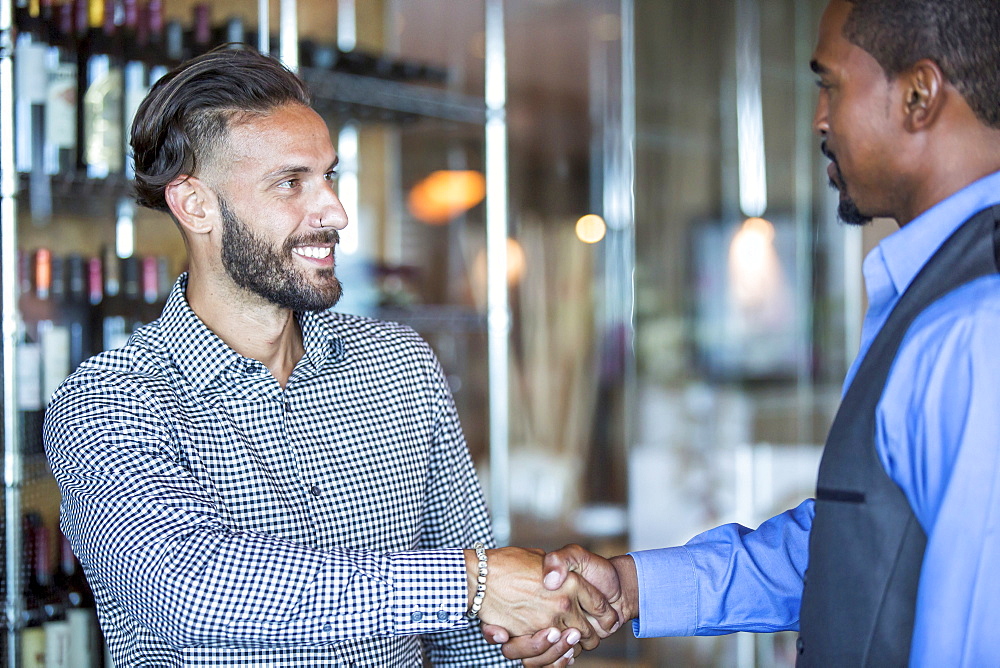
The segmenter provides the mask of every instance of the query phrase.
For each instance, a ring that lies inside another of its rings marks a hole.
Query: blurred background
[[[502,543],[554,549],[573,541],[605,555],[678,544],[721,522],[754,525],[812,495],[819,454],[859,337],[864,305],[860,260],[892,225],[849,230],[835,220],[836,201],[811,126],[816,87],[808,65],[824,0],[20,0],[1,0],[0,25],[13,48],[2,57],[3,190],[4,390],[4,596],[8,611],[7,666],[32,666],[31,650],[57,618],[30,612],[39,592],[79,588],[78,568],[57,534],[58,494],[40,449],[39,427],[50,392],[86,355],[120,345],[136,326],[157,316],[173,279],[184,269],[184,245],[168,217],[131,206],[125,136],[137,102],[165,68],[223,42],[260,44],[300,71],[329,125],[340,156],[339,192],[351,219],[337,256],[345,297],[336,309],[406,323],[431,342],[447,374]],[[576,666],[793,666],[794,634],[638,641],[623,630]]]

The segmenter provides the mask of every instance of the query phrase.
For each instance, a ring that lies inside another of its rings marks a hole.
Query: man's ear
[[[166,186],[164,195],[169,208],[183,230],[193,234],[205,234],[211,231],[216,221],[216,199],[213,191],[202,181],[196,177],[186,175],[182,175]]]
[[[904,94],[904,121],[908,132],[918,132],[926,129],[933,125],[939,116],[946,101],[945,77],[937,63],[928,59],[921,59],[898,77]]]

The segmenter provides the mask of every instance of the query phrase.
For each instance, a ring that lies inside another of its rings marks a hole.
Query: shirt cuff
[[[685,546],[634,552],[630,553],[636,566],[639,595],[639,617],[632,623],[636,638],[695,635],[698,623],[698,601],[697,578],[693,560]]]
[[[392,627],[397,635],[407,635],[439,632],[468,627],[469,621],[466,617],[468,602],[468,589],[464,553],[462,549],[426,550],[390,554],[388,571],[393,592],[390,614]]]

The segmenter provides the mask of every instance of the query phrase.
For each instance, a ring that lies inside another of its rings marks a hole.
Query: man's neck
[[[966,105],[953,105],[946,114],[955,117],[965,117],[963,122],[954,121],[942,131],[925,136],[918,152],[906,159],[911,166],[909,187],[896,187],[897,191],[909,192],[913,195],[900,206],[894,217],[902,227],[927,210],[982,178],[1000,170],[1000,130],[982,125]]]
[[[294,312],[277,306],[254,294],[235,286],[200,280],[196,275],[189,275],[187,297],[190,307],[206,326],[237,353],[260,362],[268,368],[282,387],[286,385],[292,372],[304,353],[302,335]]]

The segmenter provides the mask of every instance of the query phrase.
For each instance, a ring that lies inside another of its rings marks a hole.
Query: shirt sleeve
[[[797,630],[803,585],[802,579],[808,560],[808,539],[814,513],[814,501],[806,500],[797,507],[770,519],[754,530],[735,524],[723,525],[698,535],[684,546],[630,553],[636,563],[639,592],[639,618],[633,623],[636,637],[717,635],[741,631],[766,632]]]
[[[156,401],[127,377],[93,374],[68,380],[48,409],[44,433],[47,455],[62,494],[61,524],[106,610],[133,618],[134,622],[176,647],[324,646],[351,638],[429,633],[466,627],[467,588],[463,553],[458,543],[443,549],[384,554],[349,549],[321,550],[266,534],[230,529],[208,493],[189,473],[171,443],[171,427],[152,408]]]
[[[485,500],[468,451],[452,396],[441,368],[431,352],[429,380],[434,414],[433,453],[427,477],[429,486],[427,493],[428,507],[424,515],[427,523],[422,534],[421,547],[433,550],[453,546],[471,546],[477,541],[482,541],[489,547],[495,546]],[[520,665],[505,658],[499,646],[487,644],[477,624],[452,631],[424,636],[422,640],[429,659],[434,667],[497,666]]]
[[[1000,665],[1000,636],[996,632],[996,619],[1000,618],[1000,580],[995,565],[1000,562],[1000,359],[996,347],[996,332],[1000,330],[1000,306],[996,296],[999,281],[994,277],[972,283],[944,299],[921,316],[901,348],[877,413],[877,446],[887,473],[901,486],[928,539],[919,585],[910,664],[963,666]]]

